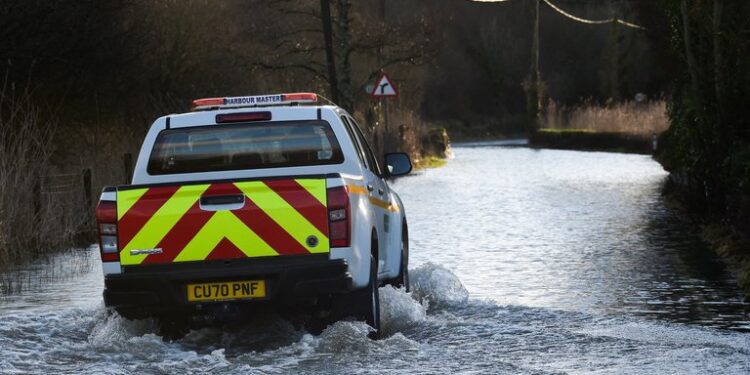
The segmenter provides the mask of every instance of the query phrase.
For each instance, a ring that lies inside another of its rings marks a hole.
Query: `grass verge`
[[[414,160],[414,168],[417,170],[421,170],[431,168],[438,168],[443,166],[447,163],[447,159],[436,156],[427,156],[422,158]]]

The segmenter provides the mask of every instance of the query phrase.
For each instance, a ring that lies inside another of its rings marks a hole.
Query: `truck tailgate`
[[[117,190],[117,207],[120,260],[122,266],[153,264],[321,253],[330,252],[325,177],[315,178],[280,178],[250,181],[144,187],[122,187]]]

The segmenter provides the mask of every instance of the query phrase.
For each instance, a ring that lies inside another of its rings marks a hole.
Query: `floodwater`
[[[727,271],[698,238],[694,227],[678,218],[658,194],[667,174],[646,155],[540,150],[494,144],[455,145],[455,158],[444,167],[398,180],[394,185],[406,204],[410,227],[412,294],[388,287],[380,288],[385,339],[369,341],[364,323],[338,322],[315,337],[276,315],[251,316],[246,324],[196,329],[180,340],[166,343],[158,334],[154,321],[128,321],[106,311],[101,304],[101,274],[95,249],[75,249],[28,268],[0,275],[0,373],[213,373],[217,374],[336,373],[605,374],[749,374],[750,365],[750,315]]]

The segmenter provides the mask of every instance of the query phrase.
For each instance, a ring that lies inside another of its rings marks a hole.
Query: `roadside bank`
[[[530,134],[529,139],[529,145],[534,148],[546,148],[572,150],[593,151],[602,151],[631,153],[650,154],[654,148],[654,144],[653,140],[641,135],[615,132],[602,132],[586,129],[554,129],[544,128]]]
[[[723,261],[727,268],[735,278],[738,285],[742,291],[746,300],[750,301],[750,239],[742,229],[725,218],[718,220],[709,220],[695,208],[695,198],[691,196],[685,180],[680,178],[679,174],[672,173],[662,192],[670,206],[695,224],[700,232],[700,236],[708,245]]]
[[[570,107],[559,105],[550,99],[539,119],[538,127],[528,136],[531,147],[589,151],[600,151],[651,154],[656,145],[656,137],[664,132],[669,126],[666,100],[655,98],[649,99],[642,95],[637,95],[635,99],[615,102],[598,103],[592,100],[585,100],[578,104]]]
[[[438,168],[444,166],[452,155],[451,140],[446,129],[442,127],[435,127],[427,130],[425,135],[421,138],[421,152],[411,154],[414,169],[417,170],[432,168]]]
[[[735,228],[726,224],[707,224],[702,226],[701,235],[711,246],[716,252],[720,256],[724,259],[729,268],[736,277],[738,285],[743,291],[746,299],[750,301],[750,255],[747,251],[750,247],[750,241],[746,238]]]

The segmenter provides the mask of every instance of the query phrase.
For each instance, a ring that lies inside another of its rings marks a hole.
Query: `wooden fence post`
[[[129,184],[131,182],[133,169],[132,160],[132,154],[126,152],[123,156],[124,165],[125,177],[125,184]]]
[[[42,176],[39,176],[35,181],[33,187],[33,203],[34,213],[35,217],[39,217],[41,213],[42,205],[41,182]]]
[[[83,169],[83,187],[87,206],[91,207],[92,199],[92,174],[90,168]]]

